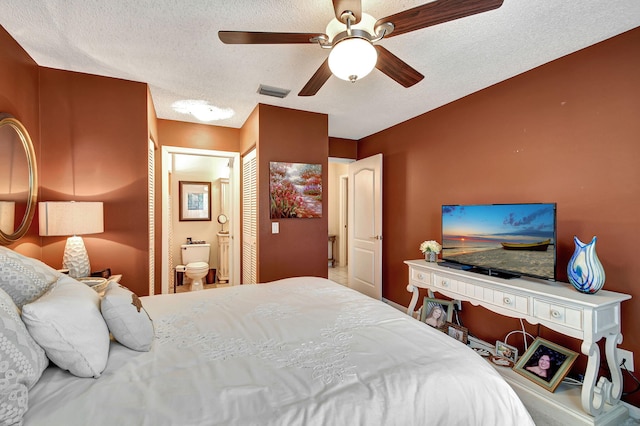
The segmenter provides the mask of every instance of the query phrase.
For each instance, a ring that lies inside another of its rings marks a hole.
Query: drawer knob
[[[561,315],[559,311],[555,310],[552,310],[551,312],[551,316],[554,318],[560,318]]]
[[[446,287],[450,286],[449,285],[448,281],[444,280],[441,281],[441,286],[446,288]]]
[[[504,304],[509,305],[513,304],[512,303],[512,302],[511,298],[507,297],[504,297],[503,300]]]
[[[424,275],[422,273],[418,273],[417,277],[421,280],[424,279]]]

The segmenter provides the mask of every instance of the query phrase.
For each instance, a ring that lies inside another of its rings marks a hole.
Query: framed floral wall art
[[[277,162],[270,162],[270,219],[297,218],[322,218],[322,164],[316,164]]]

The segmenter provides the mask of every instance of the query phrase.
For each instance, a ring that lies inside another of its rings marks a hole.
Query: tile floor
[[[340,284],[347,286],[348,284],[348,266],[337,266],[332,268],[328,268],[328,278]]]
[[[176,286],[176,293],[187,292],[191,291],[191,287],[190,283],[185,283],[185,284],[178,286]],[[203,289],[207,289],[224,287],[229,286],[229,284],[217,283],[213,284],[204,284]]]

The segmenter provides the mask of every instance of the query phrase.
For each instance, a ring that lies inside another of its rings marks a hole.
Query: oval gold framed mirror
[[[37,179],[37,167],[34,147],[28,132],[20,121],[8,114],[0,114],[0,244],[7,245],[16,241],[26,234],[34,216],[37,199],[38,186]]]

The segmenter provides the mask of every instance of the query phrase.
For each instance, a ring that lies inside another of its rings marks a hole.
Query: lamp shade
[[[91,234],[104,232],[103,206],[103,202],[39,202],[39,234],[42,236],[67,236]]]
[[[15,217],[15,201],[0,201],[0,230],[6,234],[12,234],[15,229],[15,223],[14,225]]]
[[[103,213],[103,202],[75,202],[39,202],[39,235],[44,236],[70,236],[67,240],[63,257],[63,267],[69,269],[69,275],[74,278],[84,277],[90,274],[90,262],[81,235],[99,233],[104,232]]]
[[[342,40],[332,48],[328,61],[329,67],[334,75],[341,79],[353,82],[369,74],[375,66],[377,61],[377,53],[373,45],[367,40],[357,37]]]

